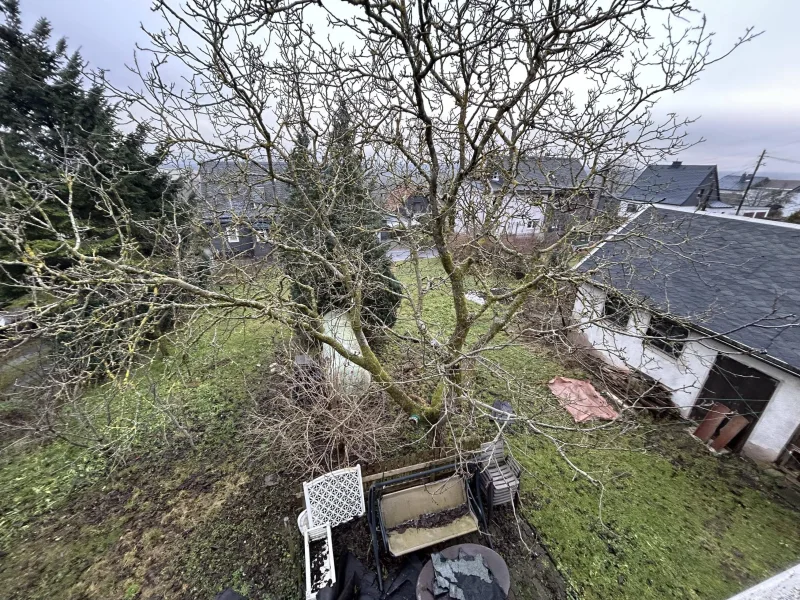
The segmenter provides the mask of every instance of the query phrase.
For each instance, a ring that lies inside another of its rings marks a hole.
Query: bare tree
[[[214,162],[241,166],[238,185],[267,199],[269,228],[259,227],[248,207],[233,202],[233,193],[210,198],[200,184],[197,191],[209,210],[196,212],[195,223],[159,224],[160,254],[139,256],[128,230],[133,224],[124,199],[113,195],[113,181],[100,181],[102,207],[117,224],[121,250],[115,259],[86,251],[80,223],[71,218],[67,230],[41,219],[33,210],[3,214],[0,232],[18,257],[8,264],[26,268],[23,284],[33,291],[39,336],[69,328],[86,337],[97,315],[66,310],[82,289],[111,290],[106,306],[136,308],[135,327],[174,310],[184,322],[203,316],[275,320],[359,366],[405,413],[419,415],[437,431],[438,444],[459,444],[478,418],[492,412],[480,399],[471,367],[490,364],[486,352],[516,343],[526,330],[518,324],[532,300],[562,296],[590,275],[572,269],[578,257],[615,223],[597,210],[597,196],[618,167],[671,155],[685,146],[685,120],[673,115],[658,121],[652,112],[658,99],[686,88],[709,66],[755,36],[749,29],[730,50],[711,54],[712,33],[687,1],[645,0],[534,2],[467,0],[410,3],[349,0],[332,4],[300,0],[159,0],[155,7],[164,17],[164,30],[149,32],[150,44],[139,52],[134,69],[142,76],[142,90],[117,92],[179,166]],[[402,320],[393,327],[378,319],[367,298],[392,286],[366,257],[362,239],[378,239],[378,221],[391,211],[377,199],[411,185],[427,202],[426,214],[396,220],[415,283],[396,290],[404,301]],[[219,245],[209,278],[186,244],[201,233],[221,240],[230,226],[245,228],[255,243],[269,243],[280,259],[264,272],[242,262],[228,240]],[[71,216],[70,200],[52,196],[42,181],[8,178],[3,184],[6,197],[25,196],[35,203],[56,202]],[[347,127],[360,167],[352,170],[335,151],[334,115],[343,105],[351,116]],[[68,265],[51,265],[25,242],[29,228],[47,231],[70,260]],[[331,306],[347,314],[356,345],[347,345],[324,325]],[[341,224],[343,208],[358,185],[372,192],[370,208]],[[431,318],[429,298],[445,289],[453,321],[444,325]],[[326,280],[326,297],[302,275],[311,269]],[[579,164],[566,181],[553,162]],[[299,164],[292,153],[307,140],[308,163]],[[60,171],[67,186],[75,175],[73,158]],[[513,224],[539,222],[522,238]],[[302,231],[288,225],[299,213],[307,224]],[[124,363],[109,359],[103,363],[116,373]],[[289,206],[279,188],[287,187],[295,194]],[[520,416],[540,433],[539,418]],[[143,359],[128,343],[131,361]],[[562,320],[557,326],[565,331],[574,325]]]

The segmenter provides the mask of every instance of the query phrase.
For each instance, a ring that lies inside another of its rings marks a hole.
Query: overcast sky
[[[717,33],[713,48],[720,50],[732,44],[749,25],[765,32],[761,37],[737,50],[731,57],[709,69],[697,83],[681,93],[662,100],[660,110],[700,119],[689,129],[692,139],[706,138],[705,142],[685,152],[680,158],[686,163],[717,164],[722,171],[752,171],[759,153],[766,148],[771,158],[766,159],[761,172],[774,175],[800,172],[800,164],[778,161],[777,157],[800,162],[800,34],[797,26],[800,21],[800,0],[693,0],[692,4],[707,15],[710,29]],[[52,23],[55,37],[66,36],[71,49],[79,48],[92,67],[108,69],[108,79],[118,85],[133,85],[136,81],[124,68],[132,62],[136,42],[144,43],[146,38],[140,27],[143,22],[150,30],[158,27],[160,17],[150,12],[148,0],[21,0],[24,24],[27,28],[40,16],[46,16]]]

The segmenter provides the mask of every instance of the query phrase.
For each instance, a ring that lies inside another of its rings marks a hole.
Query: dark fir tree
[[[100,207],[96,189],[102,177],[107,192],[114,195],[130,214],[133,232],[139,244],[138,251],[145,256],[153,249],[152,227],[137,227],[136,223],[145,223],[167,216],[165,209],[176,192],[168,176],[159,171],[160,154],[147,152],[145,143],[146,131],[140,128],[126,135],[117,128],[115,108],[108,103],[102,85],[84,86],[84,62],[78,52],[68,55],[64,39],[51,44],[51,26],[45,18],[40,19],[28,33],[22,30],[18,0],[0,0],[0,11],[5,19],[0,25],[0,142],[2,149],[0,171],[7,179],[36,181],[65,198],[68,190],[59,173],[67,161],[76,172],[72,207],[88,247],[100,254],[112,256],[119,252],[119,242],[113,223]],[[52,264],[67,263],[67,258],[59,249],[63,241],[35,230],[27,230],[24,237],[37,250],[46,251]],[[19,267],[15,272],[0,273],[0,304],[24,293],[24,288],[13,284],[25,275]],[[69,237],[71,226],[66,212],[58,202],[52,202],[43,207],[48,219]],[[16,194],[13,199],[3,198],[2,202],[13,202],[15,209],[36,210],[24,205],[24,194]],[[9,247],[0,242],[0,253],[9,253]]]
[[[334,115],[325,160],[320,165],[308,148],[308,136],[302,130],[290,158],[289,168],[297,182],[282,212],[282,230],[289,240],[319,252],[336,264],[336,250],[315,223],[314,210],[325,210],[332,230],[348,254],[359,259],[355,262],[363,266],[357,275],[363,294],[363,308],[369,336],[374,337],[380,326],[390,327],[394,325],[400,300],[401,286],[392,273],[391,263],[377,235],[382,226],[381,214],[373,205],[365,183],[365,173],[355,140],[349,112],[342,101]],[[293,299],[307,306],[315,306],[321,315],[332,309],[347,309],[351,297],[343,291],[341,283],[318,261],[307,261],[300,253],[286,252],[283,265],[300,281],[292,287]]]

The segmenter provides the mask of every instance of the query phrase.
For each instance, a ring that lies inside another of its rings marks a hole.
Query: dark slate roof
[[[712,173],[716,179],[716,165],[684,165],[680,163],[674,163],[670,165],[650,165],[643,171],[632,185],[622,195],[622,199],[679,206],[697,205],[697,190]]]
[[[493,175],[491,181],[494,186],[500,187],[504,185],[509,177],[519,186],[535,188],[545,188],[568,189],[587,184],[587,174],[581,162],[576,159],[547,156],[535,158],[520,158],[516,174],[511,172],[511,164],[507,160],[495,173],[499,179]]]
[[[753,178],[751,174],[745,174],[739,175],[727,175],[720,178],[719,183],[721,190],[732,191],[743,191],[746,189],[748,180],[752,177],[753,181],[751,187],[757,187],[767,181],[768,177],[763,177],[757,176]]]
[[[203,218],[208,222],[228,223],[233,219],[246,219],[256,222],[267,217],[273,211],[276,201],[286,200],[289,195],[289,186],[283,182],[273,181],[269,175],[266,164],[228,161],[214,161],[201,164],[198,173],[199,183],[198,200]],[[277,173],[286,172],[286,163],[273,163],[274,169]]]
[[[629,222],[612,241],[608,241],[577,268],[583,272],[598,269],[592,276],[594,281],[640,297],[659,310],[726,337],[733,341],[770,356],[796,369],[800,369],[800,226],[777,222],[650,207]]]

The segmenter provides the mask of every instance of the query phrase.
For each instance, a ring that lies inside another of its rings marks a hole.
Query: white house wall
[[[730,355],[736,360],[761,372],[777,380],[778,385],[764,412],[749,437],[743,450],[749,457],[766,462],[773,462],[778,458],[800,424],[800,378],[785,372],[753,357],[744,355]],[[725,346],[714,341],[725,352]]]
[[[606,296],[605,291],[585,283],[577,294],[573,315],[588,343],[609,363],[621,368],[633,368],[662,383],[672,391],[672,400],[684,417],[688,417],[704,384],[718,354],[725,353],[738,361],[776,379],[779,383],[765,411],[751,433],[744,447],[744,452],[755,459],[771,462],[778,458],[800,423],[800,378],[781,370],[750,356],[740,354],[720,342],[703,338],[692,331],[679,358],[675,358],[645,344],[642,337],[646,332],[650,317],[648,311],[634,311],[625,329],[615,329],[606,322],[597,324],[602,315]]]
[[[627,331],[614,329],[606,323],[600,324],[589,322],[600,320],[606,296],[604,290],[584,284],[576,300],[575,318],[586,325],[580,328],[588,342],[609,362],[618,367],[635,369],[661,382],[671,390],[673,403],[680,408],[683,415],[687,418],[718,353],[691,336],[681,356],[676,359],[644,344],[642,338],[648,326],[650,315],[645,311],[634,311],[629,321]]]
[[[486,218],[486,207],[490,203],[499,202],[501,207],[496,218],[496,224],[493,228],[495,234],[503,234],[513,236],[523,236],[532,235],[540,231],[544,218],[541,199],[536,199],[506,194],[500,199],[494,194],[476,185],[474,186],[465,186],[463,197],[460,201],[456,218],[455,233],[472,235],[484,230]]]

